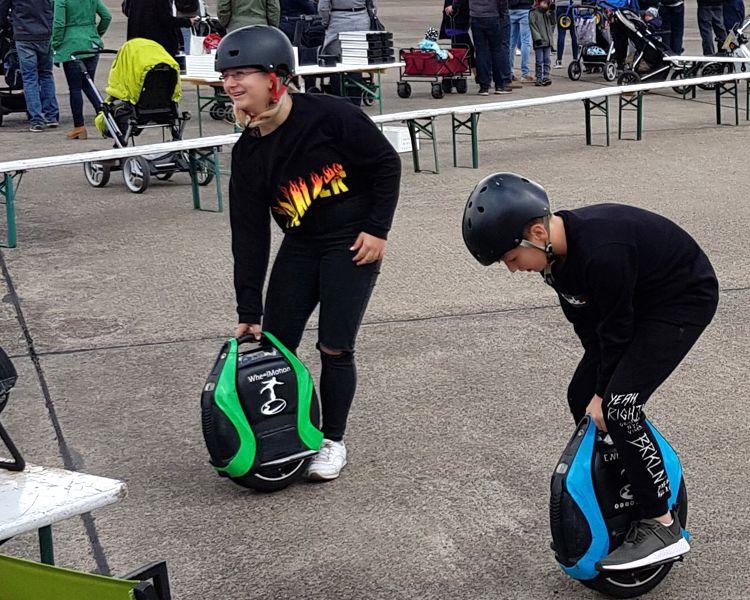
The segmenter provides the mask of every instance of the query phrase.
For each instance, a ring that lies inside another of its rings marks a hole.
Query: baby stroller
[[[161,129],[162,141],[181,141],[185,123],[191,117],[189,112],[179,113],[177,103],[181,96],[178,64],[159,44],[150,40],[135,38],[125,43],[117,53],[109,75],[106,100],[102,100],[94,83],[84,70],[85,81],[100,100],[100,111],[95,120],[97,128],[104,136],[112,138],[117,149],[135,144],[135,138],[147,129]],[[151,175],[160,180],[168,180],[177,172],[191,172],[190,161],[187,152],[179,151],[157,156],[153,155],[84,163],[84,170],[87,181],[94,187],[104,187],[108,182],[112,171],[122,170],[125,184],[132,193],[141,193],[149,187]],[[206,186],[213,180],[213,170],[199,159],[196,169],[198,185]],[[77,53],[79,58],[86,53]]]
[[[649,80],[665,80],[684,79],[686,72],[686,67],[681,64],[677,64],[664,60],[665,57],[674,56],[673,52],[667,47],[659,36],[649,28],[647,24],[635,13],[626,9],[615,9],[611,18],[617,19],[624,25],[624,29],[629,40],[635,48],[634,58],[631,66],[623,71],[618,78],[618,85],[630,85]],[[684,91],[683,86],[675,86],[674,90],[681,95]]]
[[[0,22],[0,73],[4,78],[6,86],[0,88],[0,125],[2,125],[4,115],[15,112],[26,112],[26,104],[23,92],[23,84],[18,57],[14,42],[12,26],[9,18]]]
[[[579,47],[579,53],[568,66],[568,75],[571,80],[579,80],[584,72],[588,73],[601,72],[606,81],[614,81],[617,76],[617,68],[613,60],[614,48],[608,29],[608,21],[603,9],[596,5],[584,4],[574,10],[575,19],[571,18],[567,14],[560,17],[561,27],[568,28],[575,25],[577,39]]]
[[[747,32],[750,28],[750,15],[740,23],[736,23],[729,32],[717,56],[729,56],[741,58],[747,58],[748,62],[736,63],[710,62],[704,64],[700,70],[700,76],[707,77],[721,75],[725,73],[731,73],[738,69],[743,72],[750,69],[750,49],[747,45],[748,41]],[[701,89],[708,90],[712,90],[716,87],[715,83],[697,84]]]
[[[410,82],[431,82],[431,94],[433,98],[440,99],[453,88],[460,94],[466,93],[468,86],[467,78],[472,75],[469,62],[469,47],[456,45],[451,48],[444,48],[450,51],[453,57],[441,61],[434,52],[420,50],[412,48],[403,48],[399,50],[400,62],[406,63],[404,67],[400,68],[399,79],[397,86],[397,95],[402,98],[410,98],[412,91]]]

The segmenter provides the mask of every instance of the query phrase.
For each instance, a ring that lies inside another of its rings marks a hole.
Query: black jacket
[[[0,22],[4,19],[12,9],[12,24],[15,39],[19,41],[48,41],[51,37],[53,14],[52,0],[0,0]]]
[[[528,11],[532,9],[534,4],[533,0],[509,0],[508,5],[509,3],[509,10],[524,10]]]
[[[128,0],[127,7],[123,4],[123,9],[127,8],[128,21],[127,26],[127,39],[140,38],[150,39],[162,45],[168,53],[174,56],[178,53],[181,39],[180,27],[189,27],[191,23],[189,18],[176,17],[172,16],[172,3],[168,0]]]

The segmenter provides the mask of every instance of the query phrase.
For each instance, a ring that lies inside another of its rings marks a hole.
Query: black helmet
[[[473,190],[467,202],[464,213],[462,226],[464,242],[471,253],[480,263],[486,266],[498,261],[503,255],[520,244],[523,237],[524,226],[530,221],[536,218],[547,218],[551,215],[549,200],[543,188],[538,184],[514,173],[496,173],[485,178]]]
[[[263,25],[253,25],[234,30],[222,39],[217,49],[215,60],[215,70],[221,72],[229,68],[256,67],[266,71],[286,75],[293,75],[296,67],[293,47],[286,35],[280,30],[274,27]]]

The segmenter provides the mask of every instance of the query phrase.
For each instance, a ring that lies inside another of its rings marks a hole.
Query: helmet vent
[[[483,213],[484,211],[485,210],[483,206],[478,206],[477,209],[479,213]]]
[[[530,181],[529,180],[525,178],[521,178],[521,180],[525,183],[530,183]]]
[[[468,219],[467,222],[467,226],[470,230],[472,228],[471,219]]]
[[[230,56],[234,57],[238,55],[239,55],[239,50],[235,49],[236,50],[230,50],[229,53]]]
[[[482,187],[479,193],[483,193],[487,190],[487,186],[486,185]]]
[[[471,200],[468,204],[468,207],[471,208],[473,204],[473,203]]]

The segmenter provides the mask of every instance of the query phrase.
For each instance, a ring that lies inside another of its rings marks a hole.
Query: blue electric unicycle
[[[607,435],[599,432],[590,416],[586,416],[580,423],[557,464],[551,482],[550,520],[555,558],[566,573],[586,586],[616,598],[632,598],[650,591],[665,578],[678,558],[632,571],[600,572],[596,569],[596,563],[622,543],[631,523],[640,518],[637,504],[634,499],[617,451]],[[676,510],[685,538],[690,539],[686,530],[688,503],[681,465],[677,454],[650,422],[646,421],[661,450],[670,484],[669,507]]]

